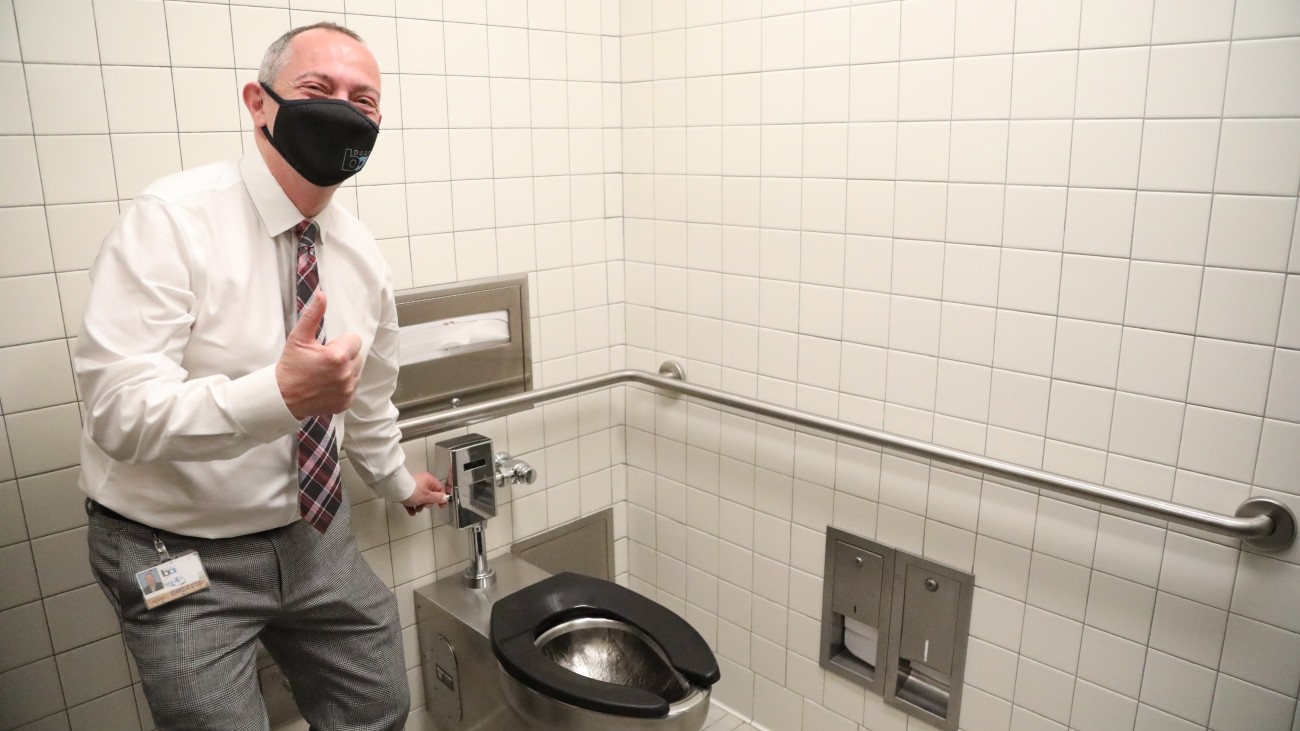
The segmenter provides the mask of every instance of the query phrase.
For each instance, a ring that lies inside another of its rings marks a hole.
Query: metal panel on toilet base
[[[421,654],[427,708],[435,731],[533,731],[514,713],[502,692],[497,662],[490,645],[489,634],[492,605],[499,599],[546,578],[550,574],[506,553],[492,561],[497,581],[485,589],[466,589],[462,576],[454,575],[414,591],[418,642]],[[455,713],[449,704],[454,693],[460,703],[460,714]],[[443,647],[449,647],[455,665],[448,667],[448,651]]]

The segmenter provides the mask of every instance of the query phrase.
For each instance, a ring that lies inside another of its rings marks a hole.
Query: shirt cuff
[[[289,410],[280,391],[275,371],[276,365],[272,364],[230,382],[228,390],[231,415],[244,433],[266,442],[291,434],[300,426],[301,420],[295,418]]]
[[[413,495],[416,488],[416,481],[407,469],[401,467],[393,474],[369,486],[380,496],[387,500],[400,503]]]

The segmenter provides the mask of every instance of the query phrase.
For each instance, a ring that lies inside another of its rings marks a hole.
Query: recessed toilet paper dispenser
[[[880,693],[883,686],[884,667],[887,632],[880,631],[889,620],[891,604],[894,549],[828,526],[824,584],[821,665]]]
[[[970,574],[828,526],[824,578],[821,666],[881,694],[886,702],[943,729],[957,730],[974,583]]]

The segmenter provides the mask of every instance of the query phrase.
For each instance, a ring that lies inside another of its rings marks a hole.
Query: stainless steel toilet
[[[595,731],[613,728],[699,731],[707,715],[711,688],[720,676],[716,659],[704,639],[690,624],[663,606],[635,592],[608,581],[571,573],[561,573],[507,596],[493,605],[489,640],[501,670],[500,677],[505,698],[520,717],[535,727]]]
[[[415,590],[418,639],[422,657],[427,710],[437,731],[613,731],[700,731],[709,710],[712,685],[721,677],[716,660],[707,643],[691,625],[665,607],[612,582],[570,573],[550,574],[509,553],[493,560],[494,581],[482,588],[470,588],[462,577],[453,576]]]
[[[536,473],[527,464],[492,451],[491,440],[475,433],[435,444],[434,473],[447,476],[452,526],[467,531],[471,558],[466,572],[414,590],[427,710],[437,731],[606,731],[613,728],[639,731],[700,731],[706,719],[712,687],[720,678],[717,662],[707,643],[689,623],[665,607],[613,582],[566,571],[553,574],[511,554],[488,561],[484,525],[496,512],[495,488],[506,483],[532,483]]]

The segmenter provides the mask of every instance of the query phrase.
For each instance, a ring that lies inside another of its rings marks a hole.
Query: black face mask
[[[281,106],[276,118],[275,137],[264,124],[260,130],[291,167],[312,184],[322,187],[336,186],[361,170],[371,153],[379,131],[378,125],[347,101],[336,99],[283,99],[263,82],[262,87]]]

